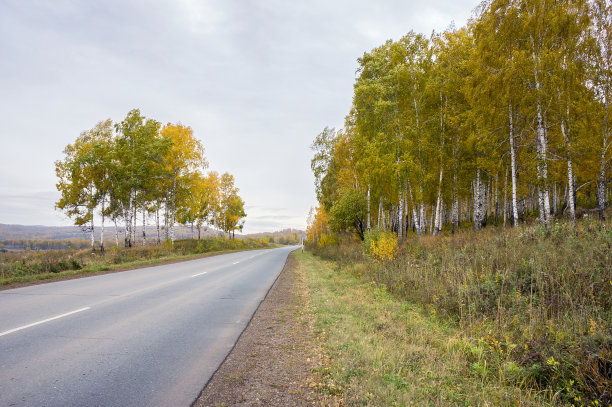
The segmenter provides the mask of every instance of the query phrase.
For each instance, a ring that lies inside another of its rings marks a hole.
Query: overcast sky
[[[107,118],[120,122],[131,108],[139,108],[144,115],[164,123],[177,121],[190,126],[204,145],[211,170],[233,173],[246,205],[246,233],[272,231],[288,227],[305,228],[308,209],[316,204],[310,165],[312,139],[326,126],[341,127],[350,107],[358,57],[389,39],[398,39],[410,30],[428,34],[446,29],[453,20],[458,27],[464,25],[479,1],[471,0],[388,1],[355,0],[324,0],[292,1],[284,0],[66,1],[0,0],[0,193],[0,223],[39,225],[70,225],[70,220],[53,208],[58,196],[53,162],[62,158],[64,148],[84,130]]]

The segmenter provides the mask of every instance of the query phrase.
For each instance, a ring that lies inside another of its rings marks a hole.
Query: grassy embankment
[[[269,243],[269,239],[239,239],[229,240],[221,238],[209,238],[200,240],[177,240],[174,245],[167,244],[140,246],[129,248],[118,248],[113,246],[102,253],[98,252],[92,253],[90,249],[84,250],[27,251],[0,253],[0,286],[18,283],[23,283],[41,280],[67,278],[76,275],[112,271],[203,257],[215,254],[247,250],[277,247],[277,245]]]
[[[478,234],[465,231],[454,236],[410,238],[393,261],[379,264],[365,257],[359,243],[354,241],[315,249],[316,253],[330,260],[325,261],[306,253],[299,256],[307,270],[317,326],[330,360],[320,370],[322,392],[337,393],[349,405],[610,405],[612,401],[612,234],[611,226],[588,220],[579,223],[575,229],[566,224],[556,224],[548,235],[533,225],[505,231],[490,228]]]

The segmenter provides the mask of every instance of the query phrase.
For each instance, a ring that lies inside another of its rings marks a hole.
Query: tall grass
[[[240,239],[208,238],[200,240],[177,240],[174,245],[167,243],[127,248],[112,247],[103,253],[97,252],[93,253],[89,250],[24,251],[0,253],[0,285],[52,278],[62,275],[109,270],[119,268],[123,265],[132,265],[145,264],[159,260],[170,260],[187,256],[196,256],[202,254],[223,251],[243,250],[274,247],[267,238],[257,239]]]
[[[469,360],[475,373],[493,380],[514,381],[526,387],[547,391],[553,401],[581,404],[596,403],[612,405],[612,231],[610,226],[586,219],[574,228],[565,223],[556,223],[547,234],[534,225],[511,230],[490,229],[479,233],[462,232],[453,236],[411,238],[401,249],[395,260],[384,263],[370,261],[363,256],[361,246],[352,241],[342,243],[338,246],[315,249],[320,255],[343,262],[363,263],[368,267],[357,267],[362,277],[384,285],[389,291],[405,299],[421,304],[430,312],[455,322],[466,336],[488,349],[484,354],[476,354]]]

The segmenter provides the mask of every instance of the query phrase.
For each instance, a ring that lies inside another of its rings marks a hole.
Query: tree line
[[[401,241],[411,229],[419,235],[440,233],[444,225],[454,232],[462,224],[472,224],[476,231],[490,223],[516,226],[530,217],[537,217],[544,228],[549,229],[552,217],[566,216],[573,222],[577,215],[577,207],[594,208],[602,220],[610,198],[611,113],[612,81],[612,4],[605,0],[488,0],[482,3],[466,26],[426,36],[410,32],[398,41],[389,41],[360,57],[352,105],[342,130],[326,128],[314,140],[312,165],[319,205],[310,215],[309,240],[319,240],[330,227],[334,231],[353,229],[362,239],[366,230],[377,227],[394,231]]]
[[[139,217],[142,225],[141,234],[143,245],[147,244],[146,225],[153,217],[157,233],[151,240],[161,243],[163,230],[164,239],[175,242],[175,223],[196,225],[199,237],[202,226],[210,225],[227,233],[231,238],[236,230],[242,230],[244,223],[244,202],[238,194],[239,190],[234,184],[234,178],[230,173],[205,172],[208,167],[202,144],[193,134],[193,130],[186,125],[169,123],[163,126],[156,120],[143,116],[138,109],[134,109],[120,122],[114,123],[109,119],[97,123],[92,129],[82,132],[78,138],[64,149],[64,159],[55,162],[55,168],[58,179],[57,188],[61,195],[55,206],[73,219],[75,224],[89,231],[92,250],[95,246],[94,217],[97,213],[101,218],[99,244],[103,252],[105,223],[109,220],[115,225],[115,243],[119,246],[119,234],[118,223],[124,223],[124,247],[133,247],[137,237],[137,224]]]

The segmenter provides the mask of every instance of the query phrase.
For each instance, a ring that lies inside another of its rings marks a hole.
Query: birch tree
[[[205,169],[208,165],[204,155],[204,150],[200,141],[194,137],[193,132],[191,128],[180,124],[173,124],[169,123],[162,128],[161,132],[162,138],[168,142],[169,148],[164,158],[164,163],[168,174],[167,183],[167,192],[166,205],[169,209],[169,220],[170,240],[174,244],[175,236],[175,227],[177,211],[177,205],[181,196],[185,196],[181,192],[187,190],[187,186],[190,175],[195,171]]]

